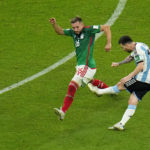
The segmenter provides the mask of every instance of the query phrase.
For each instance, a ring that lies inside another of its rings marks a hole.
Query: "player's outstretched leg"
[[[100,96],[100,95],[107,94],[115,94],[120,92],[120,91],[117,85],[103,89],[100,89],[95,86],[94,86],[90,83],[89,82],[88,86],[90,90],[94,93],[95,93]]]
[[[92,91],[94,93],[95,93],[100,96],[100,93],[99,95],[97,91],[99,90],[97,89],[103,89],[108,88],[108,84],[107,86],[104,82],[97,79],[93,79],[89,84],[88,82],[88,86],[91,92]]]
[[[71,81],[69,85],[67,95],[65,96],[64,103],[62,107],[63,108],[57,109],[59,108],[54,108],[54,110],[56,114],[57,115],[58,115],[60,120],[63,120],[65,116],[66,111],[68,110],[71,105],[72,104],[75,93],[78,88],[77,82],[76,84],[74,81]]]

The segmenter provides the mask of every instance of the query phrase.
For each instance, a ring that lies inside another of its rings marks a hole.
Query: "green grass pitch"
[[[53,111],[53,107],[59,107],[62,103],[67,90],[68,85],[75,72],[76,58],[74,57],[66,63],[41,77],[34,80],[22,86],[7,92],[0,95],[0,150],[118,150],[150,150],[150,142],[150,93],[147,94],[140,103],[133,118],[127,123],[125,132],[110,131],[106,128],[120,120],[127,106],[129,94],[125,91],[116,96],[105,95],[101,97],[92,94],[87,87],[79,89],[75,96],[74,102],[67,113],[64,121],[59,121]],[[109,19],[118,4],[119,0],[82,0],[78,1],[68,0],[63,1],[59,0],[0,0],[0,90],[22,80],[36,73],[53,64],[74,50],[72,39],[68,37],[59,36],[54,32],[52,27],[49,22],[49,17],[55,17],[59,25],[65,28],[70,28],[69,20],[73,17],[77,15],[81,16],[86,25],[103,24]],[[110,66],[112,61],[119,61],[128,55],[122,51],[118,44],[119,37],[123,35],[130,35],[135,41],[147,43],[150,47],[150,13],[149,9],[150,1],[146,0],[142,1],[138,0],[128,0],[125,8],[120,16],[111,28],[112,32],[112,50],[108,54],[104,50],[106,39],[104,35],[96,41],[94,53],[97,66],[97,72],[95,77],[104,81],[109,85],[114,85],[123,77],[132,71],[135,67],[134,63],[128,64],[115,69]]]

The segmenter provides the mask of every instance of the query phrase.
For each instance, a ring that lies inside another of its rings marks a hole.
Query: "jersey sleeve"
[[[72,29],[64,29],[64,34],[68,36],[72,36]]]
[[[100,25],[92,25],[94,26],[90,26],[90,30],[91,34],[95,34],[100,32],[100,27],[101,29]]]
[[[135,61],[137,64],[144,61],[144,53],[141,49],[141,47],[137,47],[137,52],[134,57]]]

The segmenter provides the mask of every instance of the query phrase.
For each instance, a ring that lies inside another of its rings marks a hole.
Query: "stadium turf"
[[[98,97],[89,91],[87,87],[79,89],[75,96],[74,102],[67,113],[64,121],[59,121],[53,112],[53,107],[59,107],[62,103],[67,90],[68,85],[75,72],[76,58],[74,57],[66,63],[60,66],[54,70],[41,77],[34,80],[22,86],[7,92],[0,95],[0,150],[117,150],[146,150],[150,149],[150,116],[150,109],[149,92],[140,103],[134,116],[126,125],[126,130],[122,132],[110,131],[106,129],[118,121],[119,121],[127,106],[129,94],[125,91],[116,96],[108,95]],[[36,73],[53,64],[74,50],[73,44],[71,38],[56,35],[49,23],[49,17],[56,17],[58,24],[64,28],[70,28],[69,20],[73,17],[77,15],[81,16],[86,25],[103,24],[109,19],[116,7],[119,1],[117,0],[86,0],[75,1],[69,0],[62,1],[58,0],[24,0],[20,1],[16,0],[0,0],[0,89],[7,87]],[[147,43],[150,47],[150,21],[149,0],[140,1],[136,0],[133,1],[129,0],[128,1],[124,10],[116,22],[111,28],[112,32],[112,50],[108,54],[104,50],[106,40],[104,35],[95,42],[95,58],[97,66],[97,73],[95,77],[104,81],[109,85],[114,85],[123,77],[132,71],[136,67],[134,63],[129,64],[115,68],[110,67],[112,61],[119,61],[128,55],[122,51],[118,44],[118,38],[122,35],[130,35],[135,41]]]

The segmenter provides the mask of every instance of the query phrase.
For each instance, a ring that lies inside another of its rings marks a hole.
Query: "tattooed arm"
[[[128,63],[132,61],[133,59],[133,57],[129,55],[129,56],[124,59],[123,61],[117,62],[112,62],[112,66],[111,64],[112,67],[116,67],[122,64]]]

